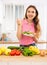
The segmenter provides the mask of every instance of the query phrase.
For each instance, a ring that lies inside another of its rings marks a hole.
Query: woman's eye
[[[34,11],[31,12],[34,13]]]
[[[28,11],[28,13],[36,13],[33,11]]]
[[[30,11],[27,12],[30,13]]]

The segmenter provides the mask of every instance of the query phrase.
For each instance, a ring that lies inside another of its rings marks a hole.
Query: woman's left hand
[[[33,37],[32,35],[33,40],[36,42],[38,41],[38,38],[35,32]]]

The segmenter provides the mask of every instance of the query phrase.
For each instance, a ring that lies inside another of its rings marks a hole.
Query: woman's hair
[[[28,9],[31,8],[31,7],[35,9],[36,13],[36,15],[33,20],[35,28],[35,32],[40,32],[40,28],[38,28],[39,22],[38,16],[38,12],[35,6],[31,5],[29,6],[28,6],[27,10],[26,8],[25,18],[28,19],[27,14]]]

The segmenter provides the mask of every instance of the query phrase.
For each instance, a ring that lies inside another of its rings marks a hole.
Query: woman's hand
[[[38,37],[37,37],[36,33],[33,33],[31,36],[36,43],[38,41]]]
[[[22,23],[20,19],[17,19],[17,25],[20,26],[22,25]]]
[[[17,29],[17,36],[19,40],[21,39],[22,35],[22,23],[20,19],[17,19],[17,26],[18,24]]]
[[[32,37],[35,42],[39,41],[38,40],[38,38],[36,34],[37,33],[33,33],[28,35],[26,35]]]

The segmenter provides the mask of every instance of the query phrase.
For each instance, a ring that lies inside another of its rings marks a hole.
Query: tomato
[[[12,56],[16,55],[16,49],[15,49],[11,51],[10,54]]]
[[[13,49],[10,53],[11,56],[18,55],[22,54],[21,53],[21,51],[16,49]]]
[[[20,50],[16,50],[16,55],[20,55],[21,53],[21,51]]]

